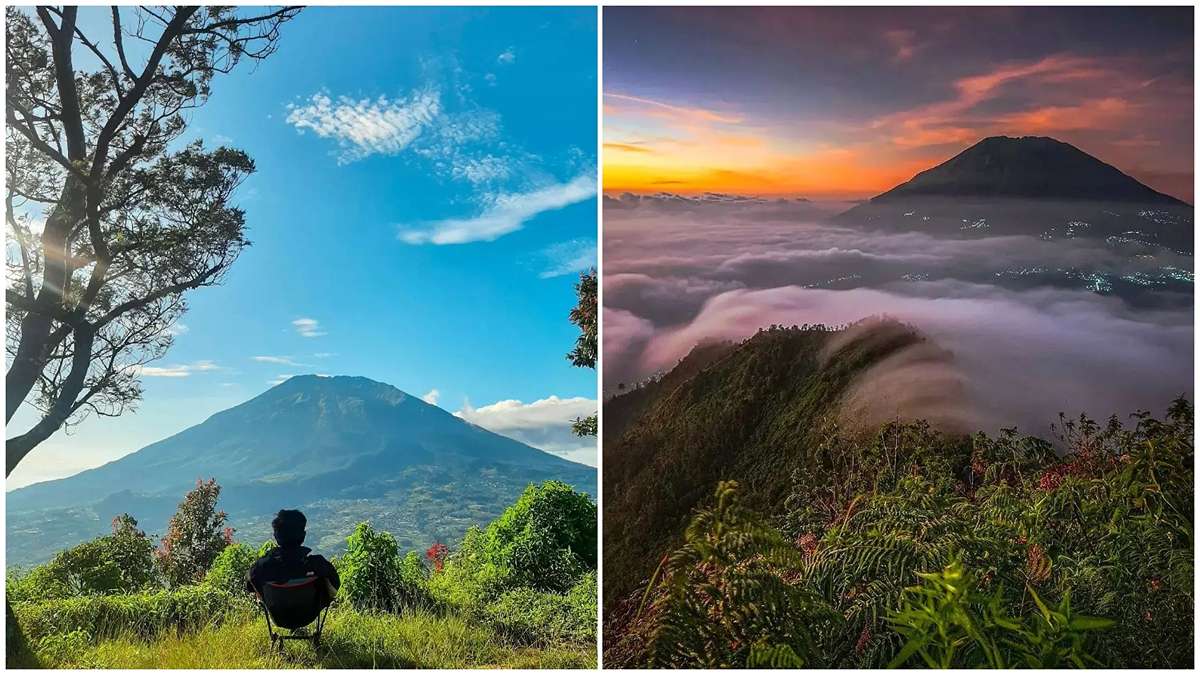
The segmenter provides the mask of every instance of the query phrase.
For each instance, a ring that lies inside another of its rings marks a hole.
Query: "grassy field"
[[[83,632],[36,641],[32,650],[9,654],[8,668],[129,668],[133,669],[228,668],[589,668],[596,666],[595,650],[591,645],[515,646],[484,625],[451,616],[411,613],[401,616],[382,614],[363,614],[348,608],[331,611],[320,648],[314,649],[308,641],[288,641],[282,653],[271,647],[263,618],[252,614],[237,617],[224,623],[189,632],[169,632],[148,640],[124,634],[92,643]]]

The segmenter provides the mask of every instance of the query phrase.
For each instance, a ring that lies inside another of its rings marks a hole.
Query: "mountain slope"
[[[984,139],[944,163],[920,173],[910,180],[872,199],[875,204],[918,196],[967,197],[1006,197],[1045,200],[1069,200],[1131,202],[1146,204],[1185,205],[1182,201],[1154,190],[1110,165],[1069,144],[1047,137],[1026,137],[1016,138],[997,136]]]
[[[269,519],[278,508],[302,508],[310,518],[310,541],[327,550],[339,547],[359,519],[395,533],[402,546],[415,547],[458,538],[469,525],[490,521],[530,483],[557,478],[594,494],[595,469],[568,461],[471,424],[388,385],[357,377],[296,376],[239,406],[217,413],[202,423],[103,466],[63,479],[33,485],[8,493],[8,564],[41,561],[56,551],[105,531],[112,516],[129,511],[149,533],[161,533],[179,500],[197,479],[214,477],[223,488],[220,502],[242,539],[256,542],[270,537]]]
[[[606,604],[627,595],[650,577],[662,554],[673,546],[693,508],[711,496],[718,480],[739,480],[749,505],[772,510],[784,502],[794,469],[819,465],[819,438],[838,419],[842,403],[860,377],[876,364],[926,341],[918,332],[893,321],[878,321],[840,331],[808,327],[762,331],[741,344],[717,350],[709,348],[700,367],[686,359],[678,366],[689,371],[680,376],[666,374],[648,401],[636,390],[610,400],[605,406],[604,593]],[[609,434],[607,414],[610,409],[632,410],[621,435]]]
[[[1110,238],[1115,246],[1130,243],[1165,247],[1190,254],[1193,246],[1192,207],[1178,199],[1154,190],[1114,167],[1069,144],[1045,137],[997,137],[986,138],[950,159],[836,217],[834,221],[885,229],[908,229],[965,236],[984,236],[1018,234],[1036,236],[1046,239],[1082,237]]]

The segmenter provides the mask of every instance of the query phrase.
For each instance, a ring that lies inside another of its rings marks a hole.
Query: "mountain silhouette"
[[[1092,237],[1105,239],[1114,245],[1140,249],[1164,247],[1190,255],[1193,249],[1192,206],[1174,197],[1156,191],[1114,167],[1072,145],[1047,137],[995,137],[984,139],[950,159],[836,217],[835,222],[886,230],[918,230],[936,234],[969,237],[1008,235],[1030,235],[1046,240]]]
[[[995,136],[984,139],[945,162],[918,174],[908,181],[872,199],[871,203],[883,203],[918,196],[965,197],[1003,197],[1045,200],[1072,200],[1130,202],[1145,204],[1184,205],[1182,201],[1154,190],[1114,167],[1067,143],[1048,137],[1018,137]]]
[[[205,421],[108,464],[65,478],[24,487],[7,494],[8,564],[42,561],[61,549],[106,532],[113,517],[128,511],[148,533],[161,535],[177,504],[198,479],[216,478],[222,489],[219,506],[228,512],[238,539],[256,544],[270,537],[269,521],[279,508],[301,508],[309,517],[309,541],[327,551],[341,547],[357,522],[365,520],[396,535],[401,544],[411,548],[459,538],[470,525],[491,521],[530,484],[556,478],[594,495],[596,471],[483,429],[389,385],[361,377],[295,376],[246,402],[211,416]]]

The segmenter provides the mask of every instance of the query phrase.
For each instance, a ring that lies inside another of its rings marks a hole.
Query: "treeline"
[[[594,643],[597,612],[596,559],[596,508],[590,497],[559,481],[529,486],[522,496],[486,528],[473,527],[455,548],[439,543],[422,552],[401,552],[393,536],[361,522],[347,539],[346,553],[331,559],[343,581],[333,609],[375,615],[435,614],[459,616],[485,625],[512,644]],[[274,542],[255,547],[236,540],[217,504],[220,488],[214,481],[201,481],[182,501],[158,547],[127,514],[114,519],[112,533],[59,553],[50,561],[26,571],[11,569],[7,576],[7,598],[15,614],[20,645],[9,642],[10,666],[16,649],[54,657],[120,636],[149,640],[172,631],[177,633],[218,625],[233,618],[253,617],[252,597],[243,589],[247,570]]]
[[[679,545],[662,558],[649,581],[606,611],[605,665],[675,667],[1191,667],[1193,659],[1193,458],[1193,406],[1183,397],[1172,404],[1163,420],[1138,412],[1128,427],[1115,417],[1102,425],[1084,417],[1055,425],[1063,455],[1049,442],[1007,430],[998,435],[946,436],[922,422],[889,424],[864,441],[833,435],[811,450],[812,461],[792,473],[790,495],[773,511],[745,506],[746,488],[730,482],[720,483],[714,499],[693,514]]]

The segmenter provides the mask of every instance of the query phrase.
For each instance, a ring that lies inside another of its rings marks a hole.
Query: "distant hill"
[[[402,547],[415,548],[458,539],[470,525],[490,522],[530,484],[556,478],[594,495],[596,471],[480,428],[393,387],[363,377],[296,376],[238,406],[215,414],[204,422],[105,465],[67,478],[16,489],[7,495],[7,565],[44,561],[57,551],[108,531],[113,516],[130,512],[148,533],[161,534],[184,493],[199,479],[215,477],[222,488],[219,506],[228,512],[239,539],[256,544],[270,537],[269,520],[279,508],[301,508],[309,518],[309,543],[326,552],[337,552],[357,522],[365,520],[396,535]]]
[[[1192,206],[1176,198],[1154,190],[1112,166],[1067,143],[1046,137],[996,137],[986,138],[948,160],[836,217],[838,222],[888,229],[908,229],[966,236],[1025,234],[1047,239],[1081,237],[1108,238],[1114,246],[1131,245],[1162,246],[1189,254],[1193,251]]]
[[[794,469],[819,466],[818,438],[837,420],[841,403],[858,376],[887,357],[927,340],[916,331],[893,321],[874,322],[872,329],[780,328],[762,331],[740,344],[716,343],[699,347],[670,372],[654,382],[605,401],[604,474],[604,595],[606,604],[631,592],[651,576],[662,554],[675,544],[691,511],[709,497],[719,480],[739,480],[750,505],[773,510],[784,502]]]

